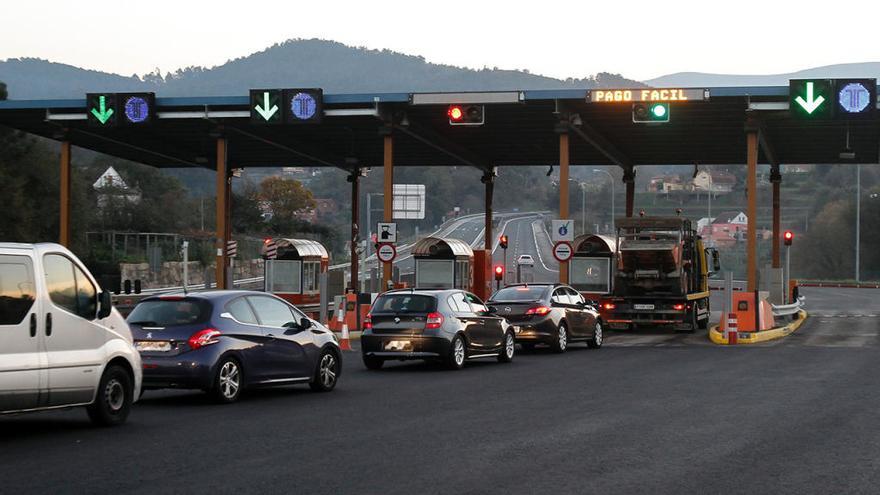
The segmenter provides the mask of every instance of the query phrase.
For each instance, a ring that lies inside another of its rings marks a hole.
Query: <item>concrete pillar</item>
[[[216,144],[216,258],[215,278],[218,289],[227,289],[228,260],[226,246],[229,239],[228,215],[229,211],[229,178],[227,168],[227,140],[223,137],[218,137]]]

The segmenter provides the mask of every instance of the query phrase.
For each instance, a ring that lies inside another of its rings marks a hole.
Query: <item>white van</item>
[[[0,243],[0,414],[79,406],[86,406],[92,422],[104,425],[121,424],[126,420],[133,402],[139,397],[142,380],[142,365],[128,326],[117,310],[112,307],[110,293],[102,291],[90,273],[70,251],[57,244],[26,244]]]

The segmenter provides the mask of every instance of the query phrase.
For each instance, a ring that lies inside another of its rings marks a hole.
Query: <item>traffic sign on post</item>
[[[553,250],[553,255],[556,260],[561,263],[565,262],[571,259],[572,255],[572,247],[570,243],[565,241],[562,241],[555,244]]]
[[[377,257],[381,262],[385,263],[389,263],[393,261],[396,257],[396,247],[392,244],[381,244],[377,250]]]
[[[397,227],[396,223],[389,223],[379,222],[377,227],[377,241],[380,243],[397,243]]]
[[[789,105],[790,113],[794,118],[809,119],[830,119],[834,117],[833,96],[833,81],[829,79],[792,79],[789,86]]]
[[[551,237],[553,242],[556,243],[563,241],[572,242],[574,238],[573,220],[552,220],[552,228]]]
[[[86,95],[87,105],[87,120],[89,126],[96,127],[111,127],[117,124],[116,97],[116,93],[89,93]]]
[[[250,119],[252,123],[269,124],[279,124],[283,122],[281,107],[282,101],[282,91],[277,89],[252,89],[250,92]]]

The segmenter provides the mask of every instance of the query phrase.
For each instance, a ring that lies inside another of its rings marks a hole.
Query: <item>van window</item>
[[[83,272],[78,267],[74,266],[76,285],[77,314],[82,317],[88,319],[92,319],[96,317],[97,311],[97,292],[95,287]]]
[[[44,257],[44,266],[45,270],[47,287],[50,299],[54,304],[74,314],[77,314],[77,299],[76,282],[74,277],[73,264],[68,258],[60,255],[49,254]]]
[[[31,260],[24,256],[0,256],[0,325],[12,325],[21,323],[33,305],[35,298],[35,292]]]

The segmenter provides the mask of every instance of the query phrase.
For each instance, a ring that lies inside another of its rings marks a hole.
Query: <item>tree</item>
[[[232,192],[231,208],[232,224],[232,228],[233,232],[242,234],[255,233],[262,236],[265,232],[265,224],[262,211],[260,205],[260,191],[256,185],[251,181],[247,181],[242,187],[240,192]]]
[[[260,199],[265,203],[273,215],[269,223],[272,230],[278,233],[289,231],[291,227],[297,223],[297,214],[316,206],[311,191],[305,189],[300,181],[275,176],[271,176],[264,179],[260,185]]]

